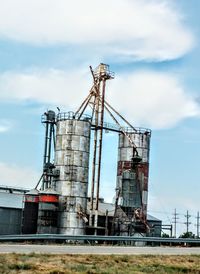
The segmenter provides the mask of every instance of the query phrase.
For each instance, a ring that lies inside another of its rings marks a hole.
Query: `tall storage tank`
[[[32,190],[31,190],[24,195],[24,206],[22,224],[22,234],[36,234],[37,232],[37,226],[38,212],[39,198],[39,194],[38,190],[34,189]]]
[[[56,184],[56,190],[61,194],[60,199],[59,226],[59,233],[70,235],[81,235],[85,234],[85,230],[87,219],[86,220],[87,202],[88,182],[89,160],[90,139],[91,123],[90,117],[83,115],[80,120],[74,119],[74,114],[70,112],[68,113],[62,113],[58,114],[57,121],[56,143],[55,164],[56,168],[60,170],[60,177]]]
[[[138,155],[141,159],[141,161],[135,165],[134,165],[132,157],[133,157],[133,147],[130,143],[129,139],[122,133],[119,133],[118,158],[117,183],[117,188],[119,191],[119,202],[122,208],[128,217],[133,217],[137,218],[146,222],[147,210],[148,188],[148,182],[149,160],[150,143],[151,131],[148,129],[137,128],[137,131],[133,131],[133,130],[129,128],[125,130],[129,137],[133,141],[137,148]]]
[[[51,189],[47,189],[45,190],[40,192],[39,195],[39,199],[38,218],[37,233],[42,234],[47,234],[45,233],[52,234],[57,234],[58,216],[58,215],[59,196],[57,192]]]

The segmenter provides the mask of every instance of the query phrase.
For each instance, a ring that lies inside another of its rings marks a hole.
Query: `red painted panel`
[[[130,170],[132,166],[132,162],[130,161],[119,161],[118,163],[118,167],[117,172],[118,170],[117,174],[118,176],[122,175],[122,172],[128,170]]]
[[[148,181],[149,171],[149,167],[148,163],[142,163],[138,164],[137,168],[137,172],[139,180],[141,181],[142,189],[143,190],[149,191],[148,190]]]
[[[124,161],[123,164],[123,170],[127,170],[131,169],[132,165],[132,162],[130,161]]]
[[[51,203],[58,203],[58,196],[56,195],[43,194],[39,196],[39,202],[43,202],[46,203],[50,202]]]

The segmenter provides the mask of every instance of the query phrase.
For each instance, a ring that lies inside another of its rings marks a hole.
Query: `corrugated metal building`
[[[0,189],[0,234],[8,235],[11,234],[20,234],[21,232],[22,211],[23,203],[23,194],[21,193],[16,193],[13,191],[8,191]]]

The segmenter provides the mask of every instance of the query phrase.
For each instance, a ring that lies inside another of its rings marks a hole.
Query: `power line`
[[[197,218],[196,216],[197,222],[196,226],[197,228],[197,238],[199,238],[200,234],[199,235],[200,221],[200,215],[198,210],[197,214]]]
[[[176,210],[175,208],[173,215],[174,216],[173,219],[174,221],[171,222],[174,223],[174,236],[176,239],[176,234],[177,224],[177,220],[180,219],[176,216],[180,215],[176,212]]]
[[[188,234],[189,230],[189,224],[190,226],[191,222],[189,222],[189,220],[191,216],[191,214],[190,216],[187,209],[187,214],[183,216],[187,217],[186,218],[186,223],[185,221],[186,227],[186,231]]]

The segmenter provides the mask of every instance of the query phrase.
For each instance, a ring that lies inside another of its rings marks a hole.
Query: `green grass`
[[[0,259],[0,273],[25,273],[30,274],[34,273],[65,274],[111,274],[154,273],[160,274],[171,273],[175,274],[184,273],[192,273],[200,274],[200,256],[196,255],[184,256],[172,256],[134,255],[61,255],[39,254],[32,253],[30,254],[17,254],[14,253],[10,254],[1,254]]]

